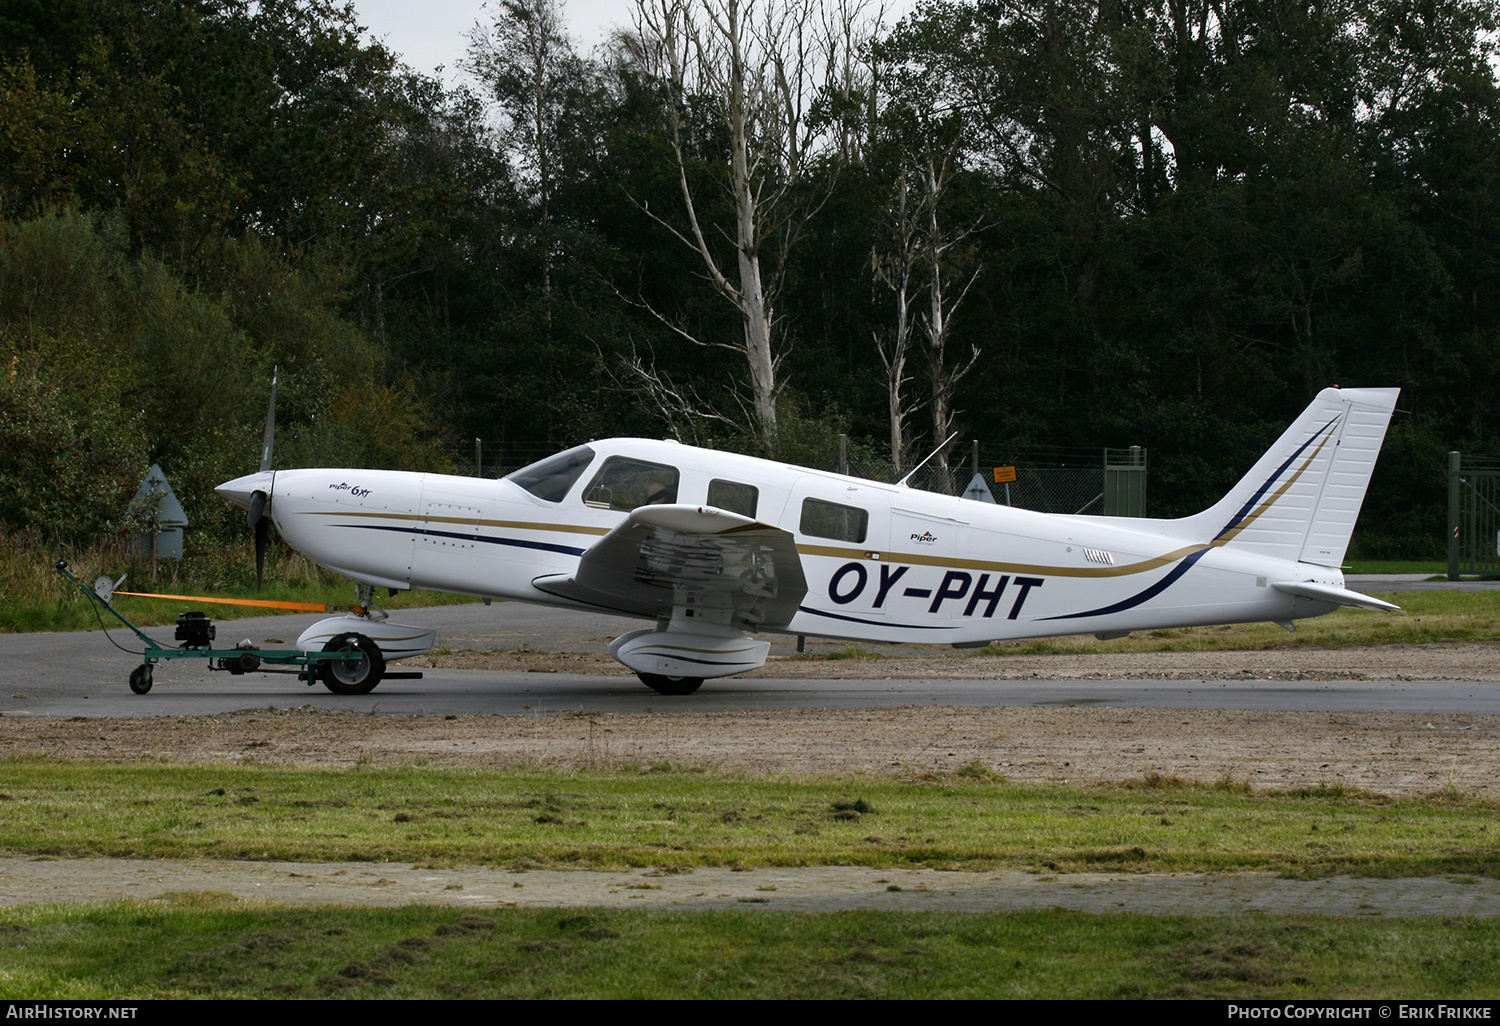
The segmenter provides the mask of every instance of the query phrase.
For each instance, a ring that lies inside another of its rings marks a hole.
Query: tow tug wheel
[[[328,690],[337,695],[361,695],[369,693],[377,686],[384,672],[385,664],[381,651],[371,639],[359,633],[345,633],[332,638],[324,647],[323,652],[358,652],[358,658],[323,661],[320,668],[321,679]]]
[[[151,690],[153,683],[152,667],[148,664],[143,664],[133,669],[129,677],[129,686],[132,692],[138,695],[145,695]]]
[[[640,680],[655,691],[665,696],[683,696],[692,694],[702,685],[704,678],[684,677],[679,677],[641,672],[637,674]]]

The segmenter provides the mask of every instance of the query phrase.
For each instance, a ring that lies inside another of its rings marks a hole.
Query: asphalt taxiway
[[[689,699],[658,696],[627,675],[504,672],[425,668],[422,680],[386,680],[368,696],[337,696],[290,675],[210,673],[206,660],[184,659],[158,663],[155,688],[147,696],[132,695],[125,682],[139,661],[140,641],[122,628],[107,631],[0,635],[0,714],[7,716],[148,716],[203,715],[249,708],[313,706],[391,715],[510,714],[587,710],[632,713],[680,707],[698,712],[798,708],[850,708],[913,705],[978,706],[1094,706],[1264,710],[1500,714],[1500,683],[1440,681],[1098,680],[1056,681],[880,679],[804,680],[731,678],[710,682]],[[439,631],[439,645],[454,650],[535,648],[557,652],[602,652],[611,638],[641,625],[632,619],[509,603],[475,604],[401,610],[396,619]],[[217,644],[227,648],[242,639],[267,647],[291,644],[320,614],[217,620]],[[1494,590],[1500,582],[1432,582],[1415,576],[1350,579],[1350,587],[1369,593],[1433,587]],[[172,627],[147,629],[149,634],[171,645]],[[772,651],[777,656],[795,651],[793,639],[782,639]]]

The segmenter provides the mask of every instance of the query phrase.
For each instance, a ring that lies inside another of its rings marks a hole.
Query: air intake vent
[[[1089,548],[1084,548],[1083,551],[1086,558],[1090,561],[1096,563],[1110,565],[1114,565],[1115,561],[1113,555],[1107,551]]]

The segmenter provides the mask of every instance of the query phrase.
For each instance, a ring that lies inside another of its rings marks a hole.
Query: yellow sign
[[[1001,466],[993,468],[993,477],[994,483],[1006,483],[1015,482],[1017,478],[1015,465],[1009,466]]]

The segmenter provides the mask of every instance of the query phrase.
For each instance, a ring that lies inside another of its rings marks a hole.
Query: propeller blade
[[[274,444],[275,426],[275,399],[276,393],[277,371],[273,367],[273,377],[266,425],[264,433],[260,467],[261,472],[271,471]]]
[[[247,510],[247,523],[253,527],[255,552],[257,592],[263,587],[265,557],[269,545],[271,522],[265,515],[270,499],[268,492],[257,490],[252,493]],[[273,375],[259,471],[263,474],[272,471],[275,431],[275,412],[277,369],[273,367]]]
[[[247,511],[247,524],[252,527],[257,525],[263,517],[268,498],[265,492],[258,490],[252,493]]]
[[[257,591],[261,590],[263,583],[264,564],[270,536],[270,520],[263,517],[254,524],[254,533],[255,555],[257,578]]]

